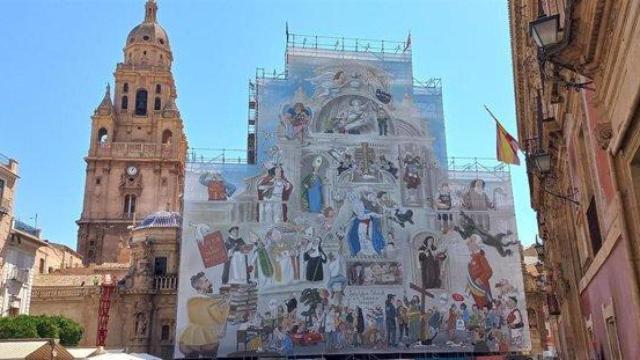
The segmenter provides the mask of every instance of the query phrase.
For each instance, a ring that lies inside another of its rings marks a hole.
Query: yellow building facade
[[[552,332],[562,359],[587,359],[591,358],[624,359],[636,358],[640,350],[635,334],[640,332],[639,244],[640,204],[640,65],[640,2],[624,0],[575,1],[571,0],[510,0],[509,5],[512,50],[519,140],[526,153],[533,208],[538,212],[539,235],[543,238],[548,292],[547,296]]]

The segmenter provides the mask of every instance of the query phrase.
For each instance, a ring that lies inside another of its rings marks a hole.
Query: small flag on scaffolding
[[[497,160],[509,164],[520,165],[520,161],[517,153],[520,147],[516,139],[507,132],[493,113],[492,113],[485,104],[485,109],[494,120],[496,124],[496,152]]]
[[[411,33],[409,32],[407,40],[403,52],[405,52],[411,48]]]

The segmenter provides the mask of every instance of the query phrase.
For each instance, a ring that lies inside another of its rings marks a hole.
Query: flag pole
[[[486,105],[483,105],[485,110],[486,110],[491,117],[496,123],[497,125],[505,131],[507,130],[504,127],[497,118]],[[519,149],[522,153],[524,151],[520,148],[519,141],[515,140],[518,144],[518,151]]]

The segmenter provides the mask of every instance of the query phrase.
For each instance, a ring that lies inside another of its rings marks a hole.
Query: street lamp
[[[534,248],[535,250],[539,260],[543,260],[544,258],[544,244],[539,241],[539,237],[537,236],[536,235]]]
[[[538,171],[541,175],[547,174],[551,172],[552,167],[551,154],[544,152],[540,152],[542,153],[532,154],[531,156]]]
[[[539,48],[545,48],[558,43],[559,35],[558,37],[560,27],[559,22],[560,17],[558,14],[549,16],[541,13],[536,20],[529,23],[529,34],[534,40]]]
[[[565,64],[551,56],[556,54],[568,44],[565,40],[565,46],[556,47],[560,42],[560,14],[550,15],[546,15],[542,6],[542,2],[539,0],[538,17],[529,23],[529,36],[535,41],[538,51],[538,60],[540,64],[541,76],[548,77],[563,84],[567,88],[571,88],[577,91],[582,89],[595,90],[588,86],[593,81],[577,82],[563,78],[557,69],[553,71],[552,76],[546,75],[545,66],[546,62],[550,62],[559,67],[570,71],[576,74],[581,75],[576,69],[576,67],[569,64]],[[569,35],[570,24],[565,24],[564,39],[568,41]],[[570,8],[567,13],[567,19],[570,19]]]

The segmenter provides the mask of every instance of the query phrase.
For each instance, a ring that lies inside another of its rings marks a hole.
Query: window
[[[96,179],[96,185],[100,185],[101,183],[101,179],[102,178],[98,177]]]
[[[169,340],[170,336],[170,326],[168,325],[162,325],[161,332],[161,340]]]
[[[39,272],[40,274],[44,274],[45,264],[45,259],[41,258],[39,261]]]
[[[141,89],[137,91],[136,96],[135,111],[135,115],[147,116],[147,92],[145,89]]]
[[[606,330],[608,338],[608,342],[610,353],[610,360],[618,360],[622,359],[619,343],[619,339],[618,335],[616,318],[614,314],[613,304],[609,304],[604,306],[603,307],[603,314],[605,318],[605,322]]]
[[[532,329],[537,329],[538,325],[537,315],[535,310],[531,308],[528,308],[527,311],[528,315],[528,319],[529,327]]]
[[[125,110],[128,109],[128,96],[124,95],[126,96],[122,96],[121,101],[121,109]]]
[[[154,261],[154,275],[157,276],[161,276],[166,274],[167,262],[167,258],[165,257],[156,257]]]
[[[154,103],[154,110],[159,111],[157,110],[161,110],[161,99],[160,97],[156,97]]]
[[[124,93],[128,93],[129,87],[128,83],[125,82],[123,86],[123,91]],[[129,55],[130,57],[130,54]]]
[[[162,144],[171,144],[172,140],[172,133],[169,129],[165,129],[162,135]]]
[[[158,40],[160,44],[164,44],[164,40],[161,38],[158,39]]]
[[[157,84],[155,89],[155,93],[157,94],[161,94],[161,85],[159,84]]]
[[[129,194],[125,196],[124,203],[124,214],[130,216],[134,214],[135,213],[136,203],[136,196],[132,194]]]
[[[2,179],[0,179],[0,200],[3,199],[5,185],[5,181]]]
[[[595,256],[602,246],[602,240],[598,217],[596,204],[594,195],[592,196],[586,213],[587,219],[587,223],[591,244],[592,249],[594,256]]]
[[[103,127],[98,130],[97,139],[100,144],[103,144],[107,142],[108,140],[108,133],[107,129]]]

